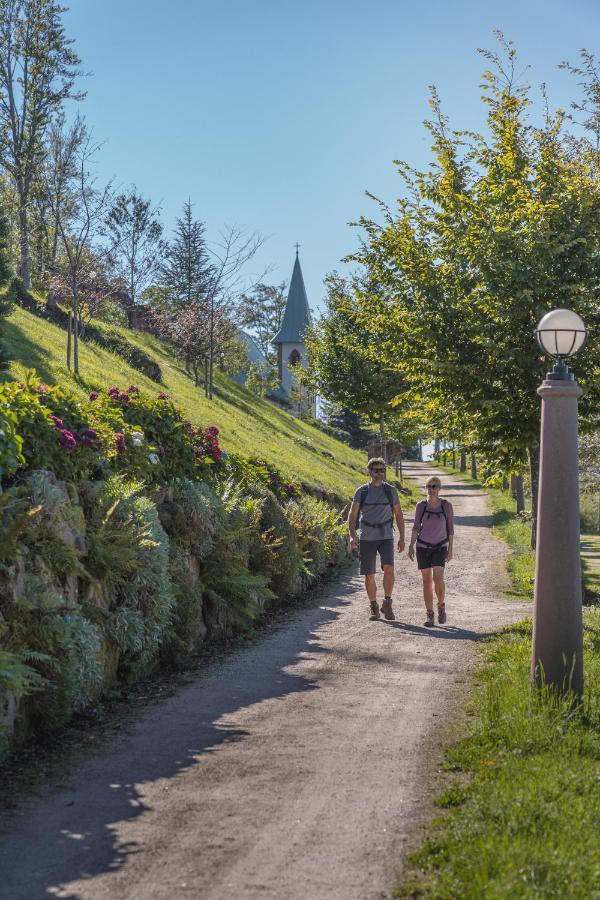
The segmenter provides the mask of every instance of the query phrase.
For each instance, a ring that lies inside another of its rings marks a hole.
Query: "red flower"
[[[115,434],[115,446],[118,454],[122,454],[126,452],[125,434],[119,432]]]
[[[135,385],[130,385],[128,389],[128,393],[131,394],[138,394],[140,393],[140,389]]]
[[[99,398],[99,393],[96,391],[91,391],[89,395],[89,399],[90,401],[94,401]]]
[[[59,429],[63,429],[64,427],[63,421],[61,419],[54,415],[50,415],[50,419],[55,427]]]
[[[167,394],[163,392],[161,392],[157,395],[157,399],[163,401],[167,401],[169,398]]]
[[[77,442],[75,437],[70,431],[66,429],[62,429],[60,432],[60,440],[61,448],[67,452],[71,452],[75,451],[77,446]]]

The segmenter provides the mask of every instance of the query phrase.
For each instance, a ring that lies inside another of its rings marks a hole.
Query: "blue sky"
[[[494,46],[493,30],[499,28],[515,42],[532,85],[547,84],[552,106],[568,106],[577,86],[557,65],[563,58],[576,62],[580,47],[599,51],[600,3],[596,0],[504,0],[503,4],[481,0],[370,0],[230,0],[210,3],[200,0],[73,0],[64,22],[90,77],[84,80],[87,97],[80,106],[98,140],[105,141],[97,163],[100,176],[124,186],[134,183],[142,193],[160,205],[167,234],[188,195],[193,199],[195,216],[207,223],[208,238],[215,238],[224,223],[243,225],[269,238],[247,274],[273,266],[270,281],[290,280],[296,240],[301,243],[301,260],[310,303],[317,309],[323,296],[322,280],[356,244],[357,235],[346,223],[375,209],[363,193],[366,189],[391,202],[401,188],[391,160],[400,158],[421,167],[429,160],[428,138],[421,124],[427,113],[428,84],[436,83],[453,126],[481,130],[484,119],[479,84],[484,65],[475,48]]]

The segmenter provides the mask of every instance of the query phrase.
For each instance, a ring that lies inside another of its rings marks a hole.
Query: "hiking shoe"
[[[445,603],[442,607],[438,608],[438,620],[439,624],[445,624],[447,619],[445,605]]]
[[[428,610],[427,614],[427,618],[424,624],[425,627],[434,627],[435,623],[434,611],[429,612]]]
[[[371,612],[370,616],[370,620],[378,620],[380,617],[379,605],[378,605],[377,601],[370,601],[370,608]]]
[[[381,610],[386,620],[395,620],[395,617],[392,606],[392,598],[385,598],[383,604],[382,602]]]

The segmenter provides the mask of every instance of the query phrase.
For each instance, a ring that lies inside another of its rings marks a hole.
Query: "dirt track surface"
[[[481,490],[441,475],[456,515],[455,559],[447,568],[448,625],[425,630],[419,575],[404,553],[398,560],[394,600],[397,622],[369,622],[362,580],[356,574],[330,589],[317,606],[299,612],[285,627],[232,654],[189,687],[151,709],[101,757],[93,757],[72,772],[69,787],[28,802],[7,822],[0,838],[0,897],[7,900],[38,900],[49,897],[124,900],[266,898],[281,900],[366,900],[389,897],[403,856],[419,823],[431,816],[431,797],[442,788],[443,775],[438,770],[443,723],[460,710],[462,686],[478,638],[522,617],[530,608],[500,598],[503,547],[490,535],[487,502]],[[432,470],[412,463],[408,473],[423,483]],[[409,538],[412,511],[406,510]]]

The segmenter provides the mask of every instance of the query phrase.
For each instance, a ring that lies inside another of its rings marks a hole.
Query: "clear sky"
[[[576,62],[580,47],[600,52],[600,0],[279,0],[72,0],[64,22],[90,77],[84,80],[87,97],[80,106],[98,140],[106,141],[99,158],[99,175],[125,187],[134,182],[143,195],[160,204],[167,234],[188,195],[193,200],[195,216],[207,223],[208,236],[214,238],[225,223],[243,225],[269,238],[250,272],[272,265],[271,281],[290,280],[296,240],[301,244],[300,255],[310,304],[317,309],[323,296],[322,280],[356,244],[357,235],[346,223],[374,210],[365,189],[391,202],[399,193],[400,182],[391,161],[399,158],[421,167],[429,160],[428,138],[421,124],[427,113],[428,84],[436,83],[453,126],[481,130],[484,120],[479,85],[484,63],[475,48],[494,46],[493,29],[500,28],[516,45],[532,85],[547,84],[552,105],[566,107],[577,90],[573,78],[556,67],[563,58]]]

